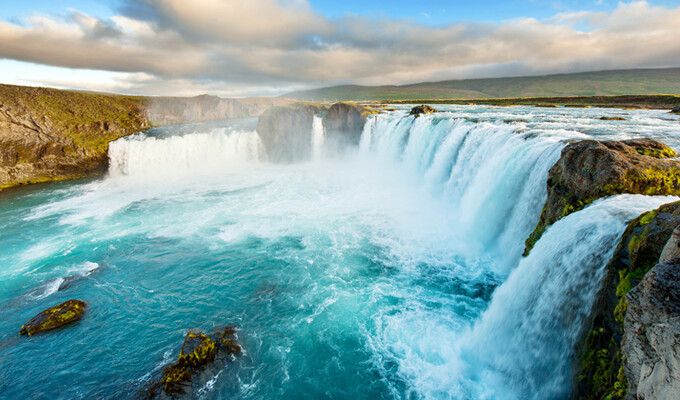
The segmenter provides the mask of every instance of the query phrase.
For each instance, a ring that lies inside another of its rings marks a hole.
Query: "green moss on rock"
[[[549,226],[558,220],[585,207],[600,198],[623,193],[654,195],[680,195],[680,162],[669,159],[677,156],[674,150],[662,143],[652,139],[634,139],[621,141],[603,141],[587,140],[567,145],[563,150],[560,159],[550,170],[547,185],[548,196],[538,224],[525,244],[525,255],[529,253],[535,243]]]
[[[87,305],[82,301],[72,299],[55,306],[49,308],[43,311],[34,317],[21,327],[19,334],[31,336],[38,333],[47,331],[61,327],[81,319]]]
[[[237,335],[235,327],[227,326],[215,332],[212,338],[198,330],[191,330],[186,335],[176,362],[164,369],[161,379],[152,385],[139,396],[143,398],[150,399],[160,398],[163,393],[173,396],[187,394],[187,389],[190,385],[194,375],[201,372],[209,365],[215,361],[218,356],[223,357],[227,356],[232,358],[241,354],[241,347],[236,343]]]

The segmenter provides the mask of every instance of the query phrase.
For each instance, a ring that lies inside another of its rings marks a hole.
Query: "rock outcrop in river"
[[[646,138],[620,141],[606,141],[586,140],[570,144],[563,149],[559,161],[550,169],[547,184],[548,197],[538,224],[526,242],[525,255],[529,252],[546,228],[561,218],[584,207],[599,198],[616,194],[627,193],[653,195],[680,195],[680,162],[666,158],[676,157],[676,153],[668,146],[658,141]]]
[[[332,105],[325,114],[322,121],[326,137],[326,144],[328,148],[338,151],[341,151],[348,146],[353,145],[358,145],[368,116],[382,112],[377,109],[371,108],[355,103],[340,102]]]
[[[69,300],[58,305],[49,308],[43,311],[34,317],[21,327],[19,334],[29,336],[61,327],[81,319],[87,305],[85,302],[78,300]]]
[[[311,137],[314,116],[324,113],[329,109],[327,105],[316,103],[301,102],[270,109],[259,118],[256,130],[263,144],[268,159],[273,162],[288,162],[310,160],[312,148]]]
[[[310,160],[312,153],[312,138],[313,120],[315,116],[320,116],[326,139],[325,147],[333,153],[342,150],[348,145],[357,145],[365,123],[369,115],[381,113],[381,110],[372,108],[355,103],[336,103],[330,106],[320,103],[299,102],[294,104],[273,108],[264,113],[258,121],[257,132],[261,139],[269,160],[273,162],[294,162]]]
[[[125,96],[66,91],[53,89],[0,85],[0,190],[18,185],[83,177],[106,171],[108,166],[107,150],[109,142],[155,125],[257,116],[269,108],[292,102],[292,100],[275,98],[223,99],[212,96],[201,96],[189,98],[160,98]]]
[[[218,360],[230,361],[241,354],[241,347],[236,343],[237,335],[234,326],[227,326],[217,330],[211,337],[199,330],[190,330],[187,334],[182,345],[177,361],[164,369],[163,375],[159,381],[153,384],[138,397],[149,399],[175,398],[186,395],[191,396],[190,388],[195,376],[202,373],[212,373],[206,368]]]

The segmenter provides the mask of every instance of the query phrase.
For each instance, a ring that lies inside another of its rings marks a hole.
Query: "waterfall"
[[[206,133],[195,133],[162,137],[156,137],[143,134],[139,134],[117,140],[111,143],[109,147],[109,153],[110,164],[109,171],[112,176],[128,175],[161,174],[169,171],[178,172],[196,171],[208,172],[235,167],[260,160],[263,153],[262,146],[256,132],[218,128]]]
[[[322,117],[319,115],[315,115],[313,118],[312,131],[312,160],[317,161],[322,158],[324,146],[325,134],[322,122]]]
[[[629,220],[648,210],[678,199],[674,197],[653,197],[637,195],[621,195],[600,201],[559,221],[549,228],[528,257],[523,259],[509,277],[495,292],[488,308],[471,332],[462,338],[460,358],[468,361],[480,370],[477,374],[481,380],[476,383],[485,389],[475,395],[488,392],[492,386],[499,393],[514,393],[500,397],[523,399],[543,399],[566,398],[571,388],[571,370],[574,352],[603,277],[605,269]]]
[[[424,183],[431,191],[445,200],[454,214],[455,223],[468,252],[488,251],[502,259],[501,273],[517,263],[523,250],[524,240],[534,228],[546,199],[545,184],[549,168],[556,162],[564,145],[560,137],[543,137],[519,131],[517,126],[487,122],[479,123],[449,116],[422,116],[417,118],[394,115],[382,115],[367,122],[360,141],[360,152],[388,161],[395,162],[413,173],[420,175]]]

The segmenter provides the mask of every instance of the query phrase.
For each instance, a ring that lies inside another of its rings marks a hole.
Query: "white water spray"
[[[314,115],[313,119],[312,128],[312,160],[316,161],[320,160],[323,156],[324,150],[325,134],[324,129],[322,122],[322,117],[319,115]]]
[[[450,117],[423,116],[418,118],[389,115],[382,115],[366,124],[360,143],[362,153],[374,155],[389,162],[395,162],[413,173],[420,175],[431,192],[445,200],[454,214],[456,227],[468,253],[477,253],[483,251],[494,253],[504,261],[498,272],[507,273],[507,268],[516,265],[522,253],[524,240],[535,226],[546,198],[545,185],[549,168],[557,161],[563,144],[559,138],[544,138],[516,132],[517,127],[508,124],[476,123]]]
[[[246,164],[259,161],[262,157],[263,151],[258,135],[253,131],[233,131],[229,129],[216,129],[208,133],[196,133],[185,135],[156,138],[141,134],[117,140],[111,143],[109,149],[110,166],[109,171],[112,176],[161,174],[169,172],[181,172],[185,173],[193,170],[201,172],[213,172],[236,167]]]

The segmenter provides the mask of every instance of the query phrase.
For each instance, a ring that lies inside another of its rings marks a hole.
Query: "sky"
[[[0,83],[133,94],[190,96],[206,93],[229,97],[280,95],[289,91],[351,83],[369,85],[402,84],[439,80],[532,75],[614,69],[680,67],[680,1],[540,0],[497,1],[443,0],[424,1],[296,0],[40,0],[4,1],[0,10]]]

